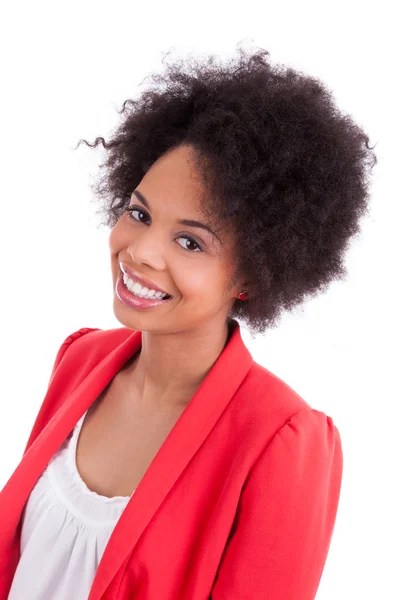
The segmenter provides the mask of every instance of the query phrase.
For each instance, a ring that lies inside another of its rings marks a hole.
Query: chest
[[[107,497],[120,496],[130,496],[137,487],[152,461],[184,409],[184,407],[164,408],[157,409],[153,404],[147,406],[133,397],[129,396],[114,380],[90,408],[82,424],[76,448],[76,465],[82,479],[90,490]]]

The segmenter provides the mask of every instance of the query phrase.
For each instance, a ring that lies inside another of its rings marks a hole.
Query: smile
[[[147,289],[149,288],[143,286],[139,283],[134,281],[127,276],[126,273],[123,273],[123,280],[125,285],[130,292],[135,295],[142,298],[153,299],[168,299],[172,297],[169,294],[152,289]]]
[[[155,291],[151,290],[146,293],[146,289],[131,280],[121,271],[120,272],[117,280],[115,292],[120,301],[125,304],[134,309],[147,310],[152,309],[168,302],[172,299],[172,296],[160,292],[156,292],[150,296],[150,293]]]

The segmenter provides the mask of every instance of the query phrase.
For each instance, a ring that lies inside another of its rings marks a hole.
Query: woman
[[[108,330],[84,327],[68,336],[57,353],[47,392],[20,463],[0,494],[0,599],[64,599],[211,600],[233,599],[310,600],[315,597],[329,548],[339,501],[343,462],[340,434],[331,417],[312,407],[276,375],[255,362],[241,340],[239,318],[256,334],[276,326],[281,315],[345,274],[344,253],[367,208],[366,168],[376,162],[365,133],[347,116],[341,115],[321,81],[271,64],[265,50],[249,56],[242,55],[225,66],[213,60],[185,69],[182,64],[169,67],[165,77],[154,77],[162,85],[123,105],[123,120],[109,142],[96,138],[108,152],[95,190],[111,231],[109,239],[115,316],[124,327]]]

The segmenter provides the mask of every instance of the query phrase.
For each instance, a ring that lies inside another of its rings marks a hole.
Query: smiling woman
[[[160,86],[122,104],[122,122],[109,142],[97,137],[94,147],[101,143],[108,153],[94,188],[108,226],[114,314],[123,327],[112,329],[82,328],[67,337],[56,355],[47,393],[31,433],[22,460],[0,494],[0,600],[86,598],[90,600],[224,600],[229,599],[314,600],[324,567],[337,514],[343,467],[341,437],[331,417],[310,406],[295,390],[253,359],[241,338],[239,318],[258,334],[276,325],[280,315],[346,274],[343,264],[345,250],[368,206],[367,170],[376,160],[365,133],[335,106],[329,91],[315,78],[270,64],[266,50],[224,65],[216,65],[213,56],[204,64],[173,65],[164,77],[154,76]]]

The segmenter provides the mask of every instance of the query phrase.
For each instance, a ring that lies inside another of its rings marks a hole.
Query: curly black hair
[[[326,289],[331,281],[347,277],[344,259],[351,238],[359,233],[361,218],[368,212],[369,188],[368,176],[377,160],[366,134],[349,116],[340,112],[332,98],[332,94],[320,80],[285,66],[271,64],[268,51],[261,49],[251,55],[239,48],[239,56],[222,63],[212,55],[203,61],[191,58],[167,65],[165,74],[152,74],[153,89],[145,90],[137,100],[127,99],[119,112],[122,120],[108,142],[99,136],[93,144],[79,140],[92,148],[101,143],[107,153],[92,188],[108,227],[113,227],[128,206],[132,192],[150,167],[162,154],[180,145],[190,145],[195,151],[196,165],[205,189],[202,208],[207,221],[218,229],[230,228],[236,237],[235,254],[236,280],[245,280],[249,296],[247,300],[234,300],[229,316],[243,320],[254,334],[276,326],[284,310],[291,310],[306,298]]]

